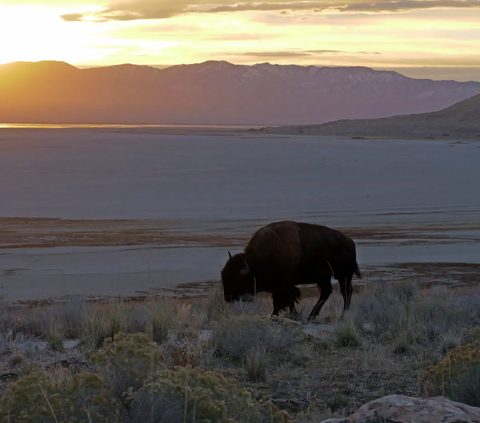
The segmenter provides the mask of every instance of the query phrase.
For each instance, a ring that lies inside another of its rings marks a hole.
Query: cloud
[[[78,13],[69,13],[71,14],[67,14],[61,15],[61,17],[64,21],[69,22],[75,22],[82,21],[83,15],[84,14]]]
[[[323,54],[340,53],[345,53],[345,51],[337,50],[307,50],[306,53],[317,54]]]
[[[309,56],[309,54],[305,52],[272,51],[267,51],[269,52],[248,52],[236,54],[234,55],[243,56],[247,56],[261,58],[267,58],[296,57],[300,57]]]
[[[262,2],[250,2],[238,3],[233,0],[125,0],[120,0],[111,4],[102,10],[88,13],[73,13],[61,15],[62,20],[70,22],[74,21],[91,20],[99,22],[114,21],[123,21],[161,19],[166,19],[186,13],[230,13],[252,11],[307,11],[320,12],[326,10],[336,10],[340,12],[375,13],[382,13],[386,12],[395,13],[417,10],[448,8],[480,8],[480,0],[401,0],[364,2],[356,0],[336,0],[328,2],[271,0]]]
[[[427,1],[404,0],[402,1],[380,2],[376,3],[352,3],[340,8],[341,11],[352,12],[401,12],[413,10],[435,9],[444,8],[480,8],[480,1],[476,0],[436,0]]]
[[[250,34],[242,33],[238,33],[234,34],[220,34],[210,35],[203,38],[210,41],[262,41],[274,39],[281,37],[281,34],[256,34],[248,33]]]
[[[300,10],[315,10],[320,11],[330,6],[330,4],[322,2],[282,2],[278,3],[274,2],[269,2],[267,3],[243,3],[232,5],[226,5],[216,6],[206,10],[206,13],[236,12],[247,11],[280,11],[287,10],[291,11]]]
[[[76,14],[62,15],[62,20],[72,15],[81,15],[77,20],[93,20],[98,22],[115,21],[150,20],[151,19],[167,19],[187,12],[188,7],[194,4],[187,0],[129,0],[125,1],[118,1],[112,4],[100,11],[81,14]]]
[[[339,54],[346,55],[358,55],[381,54],[378,52],[367,52],[355,51],[353,52],[341,50],[307,50],[303,51],[263,51],[255,52],[233,53],[228,54],[234,56],[247,56],[252,58],[261,59],[266,59],[264,58],[273,59],[292,58],[299,57],[314,57],[318,55],[335,55]]]

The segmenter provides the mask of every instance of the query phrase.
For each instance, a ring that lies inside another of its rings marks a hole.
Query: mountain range
[[[210,61],[198,64],[173,66],[162,69],[127,64],[107,67],[79,69],[64,62],[44,61],[40,62],[18,62],[0,65],[0,123],[83,123],[164,124],[279,125],[319,124],[342,119],[380,118],[396,115],[437,111],[480,93],[480,82],[439,81],[409,78],[392,71],[378,71],[363,67],[330,67],[260,64],[250,66],[233,64],[223,61]]]
[[[334,136],[369,137],[379,137],[386,138],[390,137],[411,138],[463,138],[480,139],[480,94],[437,112],[396,116],[386,118],[368,119],[341,120],[318,125],[289,126],[272,128],[262,128],[261,131],[266,131],[287,134],[324,135]]]

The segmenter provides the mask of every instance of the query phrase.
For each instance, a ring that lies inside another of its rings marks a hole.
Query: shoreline
[[[340,134],[312,130],[308,128],[318,125],[280,125],[276,126],[254,125],[205,125],[161,124],[22,124],[0,123],[0,134],[4,132],[15,131],[59,130],[68,132],[91,131],[145,135],[212,135],[216,136],[229,135],[246,137],[251,136],[274,136],[280,139],[286,136],[317,137],[372,141],[378,140],[389,141],[426,141],[430,140],[450,142],[454,144],[465,143],[480,143],[480,134],[465,135],[461,134],[444,134],[438,133],[410,135],[403,134],[363,135],[362,131]]]
[[[0,295],[20,304],[56,302],[79,297],[95,302],[120,297],[128,301],[139,301],[157,295],[188,298],[206,294],[211,286],[220,280],[220,270],[227,258],[227,251],[237,252],[244,247],[254,231],[264,223],[256,220],[241,222],[224,220],[212,227],[199,220],[90,219],[22,218],[4,217],[0,219]],[[443,224],[337,228],[354,239],[364,280],[355,280],[355,286],[360,287],[366,281],[387,281],[413,280],[421,286],[442,285],[454,288],[480,284],[480,224],[459,223],[455,224]],[[316,286],[303,286],[304,295],[317,295]]]

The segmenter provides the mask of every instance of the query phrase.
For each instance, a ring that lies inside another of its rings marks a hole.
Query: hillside
[[[414,137],[447,137],[476,138],[480,137],[480,95],[475,96],[437,112],[396,116],[388,118],[374,119],[341,120],[319,125],[290,126],[275,128],[268,128],[268,132],[315,135],[320,135],[376,137],[399,137],[403,138]]]
[[[103,123],[280,125],[317,124],[340,119],[356,119],[386,117],[400,114],[436,111],[480,93],[480,82],[437,81],[409,78],[392,71],[376,71],[363,67],[326,67],[260,64],[251,66],[234,65],[224,61],[211,61],[199,64],[173,66],[165,69],[127,64],[100,68],[79,69],[66,63],[49,61],[45,62],[17,62],[0,66],[0,122],[21,123]]]

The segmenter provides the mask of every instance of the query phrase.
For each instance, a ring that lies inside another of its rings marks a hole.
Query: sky
[[[376,69],[396,70],[405,75],[421,78],[467,80],[480,80],[480,0],[335,0],[315,1],[261,0],[257,2],[225,0],[0,0],[0,64],[19,61],[60,60],[79,67],[101,66],[128,63],[143,65],[168,65],[198,63],[210,60],[224,60],[237,64],[269,63],[326,66],[367,66]]]

